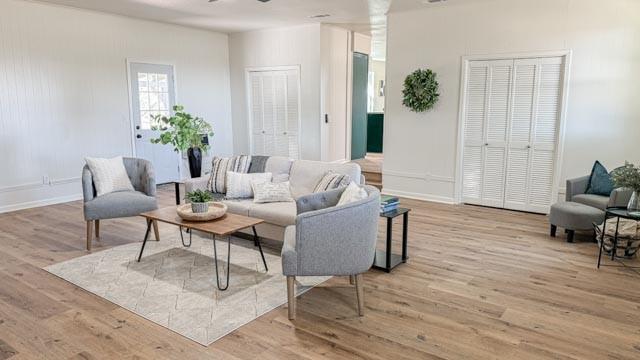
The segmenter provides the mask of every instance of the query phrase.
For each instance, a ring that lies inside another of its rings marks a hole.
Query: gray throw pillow
[[[299,197],[296,201],[297,213],[301,214],[306,212],[318,210],[330,207],[336,206],[346,188],[342,187],[340,188],[327,191],[314,193]]]

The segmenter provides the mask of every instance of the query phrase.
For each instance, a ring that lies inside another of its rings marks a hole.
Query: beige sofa
[[[315,187],[327,171],[332,171],[350,176],[352,180],[360,184],[364,184],[364,179],[361,174],[361,169],[359,165],[354,163],[332,163],[303,160],[292,160],[282,157],[271,157],[266,161],[265,172],[273,173],[273,182],[289,181],[293,197],[295,198],[312,193]],[[285,202],[258,204],[253,202],[253,199],[241,199],[239,200],[222,200],[228,207],[229,212],[263,219],[265,222],[256,227],[259,236],[280,241],[284,239],[285,228],[290,225],[295,225],[297,211],[295,202]],[[185,182],[185,191],[189,192],[198,189],[205,190],[209,179],[209,175],[198,178],[190,179]],[[247,232],[252,231],[248,228]]]

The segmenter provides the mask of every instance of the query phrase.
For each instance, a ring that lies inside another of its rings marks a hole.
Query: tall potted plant
[[[169,144],[173,145],[176,152],[187,152],[188,157],[190,174],[192,178],[201,176],[202,162],[202,151],[206,151],[210,145],[202,143],[203,135],[213,136],[213,131],[211,125],[201,118],[190,114],[184,111],[184,107],[180,105],[173,106],[174,115],[169,117],[158,115],[153,116],[155,124],[150,128],[161,131],[158,138],[150,139],[153,144]]]
[[[633,193],[629,202],[627,209],[631,215],[640,216],[640,167],[635,166],[632,164],[627,162],[624,166],[613,171],[612,176],[615,186],[629,189],[633,191]]]

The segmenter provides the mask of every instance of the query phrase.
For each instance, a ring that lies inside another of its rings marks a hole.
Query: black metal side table
[[[606,235],[606,228],[607,220],[611,218],[617,218],[616,229],[614,236],[612,249],[611,254],[611,261],[616,260],[616,256],[618,241],[618,230],[621,218],[635,220],[640,222],[640,216],[630,214],[626,208],[613,208],[607,208],[605,212],[605,217],[603,225],[602,232],[600,239],[599,253],[598,257],[597,268],[600,268],[601,264],[601,260],[604,244],[604,239]],[[636,268],[635,266],[630,268]]]
[[[408,216],[411,209],[403,208],[398,208],[398,209],[390,211],[384,213],[380,213],[380,217],[387,218],[386,241],[386,251],[376,250],[374,262],[372,267],[376,269],[382,270],[388,273],[394,268],[401,263],[406,263],[408,258],[407,253],[408,221]],[[401,215],[403,216],[402,248],[402,255],[394,254],[392,252],[392,233],[393,219]]]

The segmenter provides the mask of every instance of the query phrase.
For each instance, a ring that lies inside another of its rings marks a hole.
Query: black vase
[[[193,148],[189,148],[187,153],[188,157],[189,166],[190,174],[192,178],[196,178],[201,176],[202,154],[200,148],[196,147],[191,147]]]

